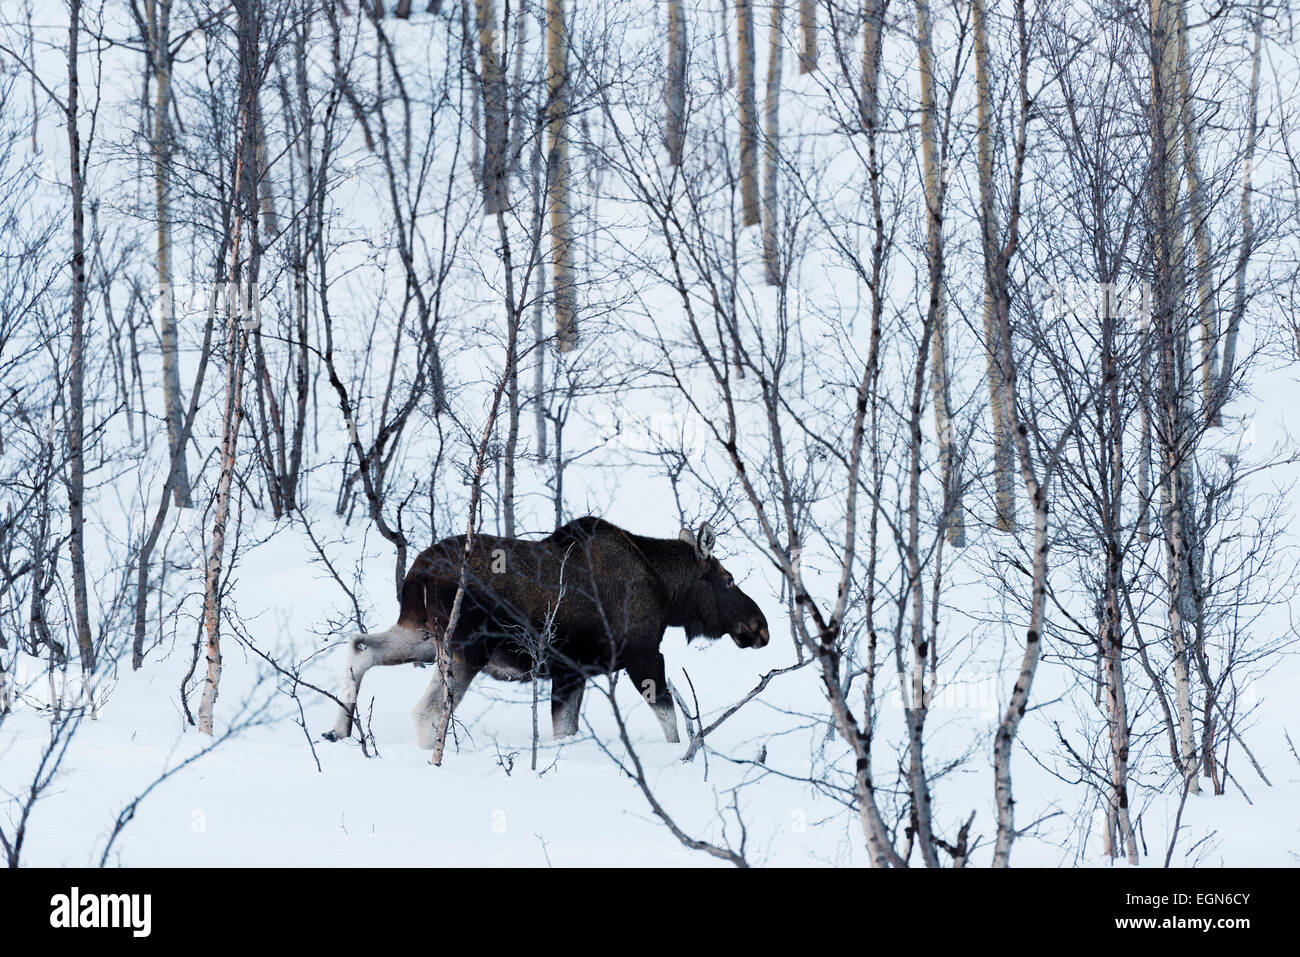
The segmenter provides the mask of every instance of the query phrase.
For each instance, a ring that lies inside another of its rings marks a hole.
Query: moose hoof
[[[330,731],[323,732],[321,736],[324,740],[332,742],[339,740],[338,736],[334,730],[328,730]]]

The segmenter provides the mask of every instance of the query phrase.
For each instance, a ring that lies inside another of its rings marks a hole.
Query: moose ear
[[[694,548],[695,546],[695,537],[689,528],[683,527],[680,532],[678,538]]]
[[[695,543],[696,555],[701,561],[705,561],[711,557],[716,540],[716,534],[712,526],[707,521],[701,523]]]

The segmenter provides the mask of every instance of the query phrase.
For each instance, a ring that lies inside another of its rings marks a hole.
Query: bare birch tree
[[[686,55],[687,29],[685,17],[680,0],[668,0],[668,14],[667,27],[668,37],[667,76],[665,88],[665,137],[670,165],[680,166],[685,137],[686,85],[687,60]]]
[[[484,145],[482,179],[484,194],[484,213],[494,217],[501,209],[506,200],[503,182],[507,164],[506,152],[509,129],[506,101],[505,73],[496,48],[495,17],[492,0],[475,0],[475,4],[479,61],[479,83],[484,110]]]
[[[1241,232],[1234,272],[1232,307],[1224,334],[1221,360],[1218,364],[1215,400],[1212,412],[1217,418],[1220,409],[1231,393],[1232,381],[1236,371],[1236,344],[1246,304],[1246,272],[1255,240],[1252,213],[1252,176],[1258,137],[1258,107],[1264,4],[1261,0],[1252,11],[1251,71],[1247,107],[1248,115],[1242,173],[1240,213]]]
[[[261,0],[239,0],[236,7],[236,34],[238,54],[237,120],[232,167],[235,211],[232,217],[225,324],[225,369],[219,473],[214,498],[212,532],[205,570],[204,619],[206,671],[198,716],[199,732],[210,735],[214,734],[214,710],[222,673],[221,630],[223,568],[239,435],[244,417],[243,385],[248,343],[248,330],[260,314],[260,301],[256,291],[259,260],[257,190],[241,188],[251,175],[256,183],[253,120],[262,75],[261,34],[264,24]],[[244,229],[250,234],[245,245]],[[229,302],[233,290],[235,302]]]
[[[1001,351],[991,271],[985,266],[984,281],[983,328],[986,357],[993,453],[996,523],[999,531],[1015,530],[1015,508],[1013,474],[1013,445],[1005,415],[1006,405],[1002,394],[1003,374],[996,364]],[[975,82],[977,101],[977,154],[980,206],[979,212],[983,255],[986,264],[993,262],[997,254],[994,226],[996,213],[993,179],[993,139],[987,17],[983,0],[972,0],[972,27],[974,39]]]
[[[568,138],[567,128],[570,95],[568,73],[569,39],[564,0],[547,0],[545,30],[547,58],[547,160],[546,195],[549,203],[552,250],[552,276],[556,322],[556,347],[562,353],[572,351],[577,343],[576,291],[573,267],[573,240],[570,216]]]
[[[799,58],[800,73],[805,74],[815,71],[818,67],[818,20],[816,0],[799,0],[799,11],[801,40]]]
[[[63,107],[69,153],[69,185],[71,196],[71,319],[67,400],[65,406],[65,426],[67,449],[67,488],[70,525],[70,544],[77,640],[83,672],[88,674],[95,669],[96,657],[90,619],[86,553],[85,465],[85,445],[86,303],[85,176],[87,160],[80,136],[79,46],[81,34],[82,0],[70,0],[68,42],[66,51],[68,91]]]
[[[780,111],[782,53],[784,38],[782,29],[783,0],[772,0],[764,113],[765,119],[763,185],[763,216],[762,227],[764,264],[766,280],[769,285],[775,286],[781,283],[781,266],[778,246],[780,142]]]
[[[151,160],[153,166],[157,280],[159,292],[158,305],[162,344],[164,407],[171,456],[178,461],[172,491],[177,507],[189,507],[191,503],[190,482],[181,435],[183,425],[179,362],[179,348],[172,264],[172,234],[170,201],[173,137],[172,113],[174,109],[172,82],[174,53],[171,31],[172,0],[146,0],[138,26],[145,41],[147,76],[153,83],[154,93],[148,125]]]
[[[1197,752],[1194,731],[1188,626],[1191,616],[1188,570],[1191,451],[1193,447],[1193,424],[1188,415],[1190,334],[1184,304],[1184,257],[1185,209],[1181,196],[1179,121],[1182,114],[1178,75],[1181,26],[1180,0],[1151,0],[1151,113],[1152,169],[1156,184],[1153,206],[1153,332],[1156,338],[1156,396],[1159,420],[1156,436],[1158,453],[1163,535],[1165,544],[1168,596],[1168,631],[1173,650],[1181,766],[1190,793],[1198,793]]]
[[[930,8],[928,0],[915,0],[916,39],[920,85],[920,119],[926,222],[926,253],[928,293],[926,325],[933,330],[929,337],[931,397],[940,452],[940,469],[945,488],[945,511],[944,524],[950,544],[961,547],[965,542],[959,463],[955,454],[955,437],[949,378],[947,296],[945,291],[944,222],[947,180],[942,170],[947,161],[947,134],[940,134]]]
[[[760,204],[757,155],[759,132],[755,94],[755,34],[753,0],[736,0],[739,119],[740,134],[739,159],[743,225],[747,227],[758,224],[760,220]]]

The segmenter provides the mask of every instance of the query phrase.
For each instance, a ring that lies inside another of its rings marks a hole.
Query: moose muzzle
[[[766,622],[760,618],[743,625],[738,625],[732,632],[732,638],[738,647],[759,649],[764,647],[769,643],[770,637]]]

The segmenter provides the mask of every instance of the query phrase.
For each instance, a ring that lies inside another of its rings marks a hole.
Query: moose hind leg
[[[321,736],[330,741],[344,740],[350,736],[361,682],[366,672],[373,666],[402,664],[420,659],[420,635],[413,630],[396,626],[384,632],[354,634],[348,640],[348,657],[343,685],[339,696],[340,708],[334,727]]]
[[[637,690],[651,708],[660,724],[667,742],[676,744],[680,741],[673,698],[667,684],[665,662],[662,654],[656,652],[652,658],[640,658],[627,661],[626,670]]]
[[[553,736],[556,740],[576,734],[578,727],[582,700],[585,688],[586,678],[580,671],[552,662],[551,693]]]
[[[435,662],[433,676],[428,687],[412,710],[412,717],[416,730],[418,747],[423,750],[434,750],[438,718],[446,705],[447,685],[451,685],[451,696],[450,709],[452,713],[463,698],[473,680],[484,666],[485,662],[478,660],[477,656],[466,657],[453,652],[451,659],[449,680],[444,680],[441,666]]]

